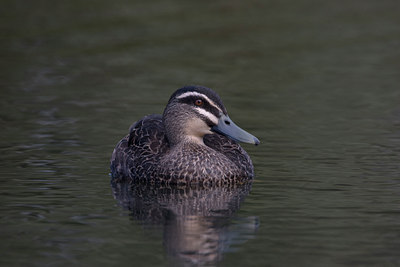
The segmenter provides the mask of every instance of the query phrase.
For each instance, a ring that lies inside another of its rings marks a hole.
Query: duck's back
[[[126,136],[118,143],[113,152],[111,160],[111,173],[113,181],[120,181],[128,179],[138,179],[151,180],[155,179],[157,165],[161,156],[167,153],[169,147],[164,128],[161,115],[154,114],[145,117],[135,123],[130,127],[129,134]]]
[[[145,182],[187,183],[192,181],[198,183],[204,181],[215,183],[224,183],[241,182],[253,178],[253,166],[249,156],[241,147],[239,144],[224,136],[219,134],[204,135],[204,144],[210,148],[202,149],[198,147],[192,149],[189,146],[189,153],[176,153],[170,148],[163,123],[161,115],[155,114],[147,116],[133,124],[130,129],[130,133],[119,142],[113,152],[111,160],[111,172],[113,181],[116,182],[126,180]],[[193,166],[200,169],[196,169],[191,173],[181,167],[174,169],[174,163],[179,163],[176,165],[188,167]],[[201,159],[196,162],[192,162],[193,155]],[[204,162],[211,162],[205,159],[211,159],[215,164],[204,164]],[[202,155],[205,160],[201,160]],[[199,173],[204,173],[200,177]],[[193,177],[189,177],[192,173]]]

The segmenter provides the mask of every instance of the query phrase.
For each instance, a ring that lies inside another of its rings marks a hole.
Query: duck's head
[[[163,119],[169,141],[173,145],[183,142],[192,142],[202,144],[204,135],[217,132],[226,136],[236,141],[258,145],[260,142],[256,137],[250,134],[239,127],[230,119],[224,106],[219,96],[212,90],[208,88],[199,86],[187,86],[178,90],[171,96],[163,114]]]

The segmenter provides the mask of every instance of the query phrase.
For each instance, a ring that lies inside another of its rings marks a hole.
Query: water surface
[[[4,1],[0,17],[2,33],[0,48],[0,143],[1,237],[2,265],[58,266],[71,265],[104,265],[167,266],[171,265],[270,266],[395,266],[400,264],[400,119],[400,72],[399,3],[395,1],[355,1],[322,3],[303,1],[197,2],[177,1],[140,1],[52,2]],[[113,147],[126,133],[131,123],[147,114],[161,113],[172,92],[186,84],[199,84],[213,88],[221,95],[232,120],[262,140],[259,147],[244,145],[255,165],[256,177],[252,184],[244,188],[197,189],[111,188],[109,174],[109,160]]]

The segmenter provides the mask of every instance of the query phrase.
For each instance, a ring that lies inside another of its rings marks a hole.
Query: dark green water
[[[400,3],[396,1],[219,1],[199,2],[177,1],[3,1],[0,13],[0,118],[1,266],[122,266],[172,266],[190,262],[200,265],[237,266],[399,266],[400,259]],[[137,189],[111,188],[109,181],[109,160],[113,147],[126,133],[131,123],[146,114],[161,113],[172,91],[188,84],[200,84],[214,89],[221,95],[233,121],[261,139],[259,147],[244,146],[253,159],[257,175],[251,188],[204,190]]]

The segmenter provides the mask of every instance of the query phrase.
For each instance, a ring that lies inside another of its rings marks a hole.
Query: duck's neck
[[[202,133],[202,132],[191,130],[197,128],[197,125],[186,125],[191,123],[186,121],[185,125],[179,125],[178,122],[183,120],[177,117],[173,120],[169,117],[167,118],[163,118],[167,137],[171,147],[184,143],[185,144],[193,144],[206,146],[205,145],[203,140],[204,134],[209,133],[207,132]]]
[[[195,136],[185,136],[183,142],[189,144],[193,144],[205,146],[203,139],[203,137]]]
[[[195,146],[206,146],[203,140],[203,137],[194,136],[186,135],[179,136],[173,135],[175,136],[169,136],[167,135],[168,140],[171,147],[179,147],[188,145],[190,146],[194,145]]]

